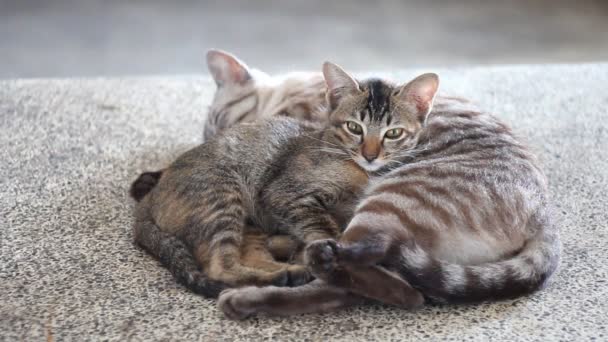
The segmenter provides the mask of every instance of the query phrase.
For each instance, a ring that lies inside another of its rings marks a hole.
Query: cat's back
[[[324,79],[321,73],[303,72],[293,72],[287,74],[276,76],[269,79],[264,82],[258,82],[257,86],[259,118],[268,118],[274,116],[285,116],[302,120],[315,122],[326,123],[327,117],[324,110],[325,104],[325,96],[326,88]]]
[[[328,120],[324,110],[325,104],[325,81],[320,73],[297,72],[274,76],[270,76],[260,72],[256,72],[251,82],[241,86],[228,85],[217,91],[210,109],[204,128],[204,137],[208,139],[221,132],[240,123],[253,122],[278,116],[294,118],[300,120],[325,124]]]
[[[277,117],[256,122],[238,125],[217,135],[208,141],[184,153],[173,162],[164,174],[162,179],[183,182],[185,177],[192,181],[201,180],[211,174],[226,175],[226,177],[237,175],[245,177],[253,182],[263,174],[265,169],[282,151],[289,141],[307,132],[317,129],[316,125],[289,118]]]
[[[505,183],[509,184],[532,181],[531,186],[545,188],[545,177],[538,165],[537,159],[522,140],[512,130],[510,126],[495,116],[480,110],[474,105],[464,99],[449,97],[439,97],[432,112],[429,116],[425,127],[420,134],[418,145],[414,152],[416,154],[415,161],[405,167],[429,169],[438,177],[449,176],[453,179],[461,178],[475,182],[488,182],[496,184]]]
[[[495,203],[521,195],[528,197],[543,196],[547,189],[545,176],[538,164],[537,158],[507,124],[496,117],[480,110],[466,100],[447,97],[439,97],[420,134],[418,144],[412,152],[412,160],[387,175],[386,179],[419,176],[433,182],[433,186],[461,193],[470,193],[471,197],[486,196],[488,202]]]
[[[461,100],[446,98],[439,98],[420,135],[418,145],[414,149],[410,160],[388,173],[373,180],[368,190],[367,200],[361,205],[368,205],[378,202],[382,206],[390,206],[398,209],[401,219],[410,222],[410,229],[422,241],[435,233],[428,232],[442,232],[433,243],[440,247],[435,248],[439,256],[465,262],[487,261],[487,255],[496,255],[492,251],[511,252],[522,244],[528,236],[526,224],[535,213],[542,209],[546,202],[546,180],[533,155],[504,122],[493,116],[478,110]],[[470,253],[454,256],[450,251],[453,245],[459,241],[470,244]],[[488,235],[493,243],[476,243],[477,239],[485,239]],[[508,245],[504,244],[507,235],[510,240]]]

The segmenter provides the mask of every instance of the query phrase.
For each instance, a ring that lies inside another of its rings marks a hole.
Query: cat
[[[302,246],[316,240],[337,237],[352,215],[356,201],[367,182],[367,173],[342,150],[335,147],[344,145],[342,128],[279,116],[271,119],[235,126],[218,134],[206,142],[182,155],[157,178],[158,183],[136,204],[134,235],[135,242],[158,258],[172,273],[177,280],[193,291],[208,297],[215,297],[224,288],[247,285],[297,285],[310,281],[310,272],[303,265],[283,263],[274,260],[262,244],[249,248],[249,236],[265,237],[273,235],[291,235]],[[247,248],[260,253],[245,253]],[[352,143],[353,150],[358,148],[356,143]]]
[[[326,79],[330,96],[330,120],[342,129],[342,141],[354,141],[360,148],[355,154],[349,146],[343,150],[373,174],[352,219],[338,240],[332,238],[312,242],[306,247],[305,260],[317,279],[311,283],[295,288],[249,287],[227,290],[221,294],[218,305],[228,318],[241,319],[259,313],[282,315],[327,311],[361,302],[362,297],[407,308],[421,307],[426,300],[447,303],[472,302],[521,296],[542,288],[558,266],[561,247],[548,196],[546,179],[534,156],[515,136],[507,125],[491,115],[473,109],[462,99],[435,96],[440,82],[436,75],[424,75],[399,88],[380,80],[359,82],[343,70],[326,66]]]
[[[209,139],[217,133],[238,123],[250,122],[274,116],[285,116],[307,121],[318,122],[323,124],[328,121],[324,111],[326,86],[321,72],[294,72],[272,76],[257,69],[250,68],[235,56],[225,51],[213,49],[207,52],[207,62],[208,68],[217,86],[217,90],[212,101],[204,127],[204,140]]]
[[[240,123],[253,122],[275,116],[283,116],[323,124],[327,124],[327,118],[323,109],[326,104],[325,96],[326,88],[322,74],[318,72],[295,72],[279,75],[271,76],[255,68],[250,68],[235,56],[227,52],[211,48],[206,55],[208,69],[217,87],[207,115],[203,130],[203,141],[207,140],[226,129]],[[162,170],[141,173],[132,184],[129,191],[130,196],[137,201],[141,200],[157,183],[162,174]]]

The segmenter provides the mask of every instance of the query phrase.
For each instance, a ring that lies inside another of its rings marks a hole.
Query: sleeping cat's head
[[[226,52],[218,50],[209,50],[206,57],[208,68],[217,86],[213,101],[209,109],[204,130],[204,140],[208,139],[220,131],[246,118],[251,112],[256,110],[257,102],[257,97],[255,93],[256,87],[256,79],[262,79],[270,77],[259,70],[251,69],[244,63],[234,56]]]
[[[378,79],[370,79],[360,82],[356,80],[337,65],[327,62],[323,65],[323,73],[328,87],[327,98],[330,112],[329,117],[333,143],[339,145],[365,170],[372,172],[397,161],[406,154],[416,143],[417,134],[423,126],[427,116],[430,112],[439,83],[438,75],[430,73],[421,75],[406,84],[397,86]]]
[[[282,115],[306,120],[317,121],[326,120],[325,115],[316,109],[324,105],[325,83],[321,74],[317,73],[290,73],[279,76],[271,76],[259,70],[249,67],[243,62],[231,54],[220,50],[209,50],[207,54],[207,66],[217,86],[216,92],[209,110],[204,130],[204,140],[237,123],[248,122],[276,115]]]

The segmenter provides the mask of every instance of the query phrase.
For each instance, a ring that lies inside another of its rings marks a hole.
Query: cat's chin
[[[366,160],[362,158],[358,158],[355,160],[358,165],[366,171],[369,172],[374,172],[380,170],[383,166],[384,168],[385,164],[376,160],[372,161],[371,163]]]

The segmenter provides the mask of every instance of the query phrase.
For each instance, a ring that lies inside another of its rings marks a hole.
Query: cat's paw
[[[311,242],[306,248],[305,253],[305,260],[307,265],[311,270],[314,276],[320,279],[327,280],[327,276],[331,274],[337,266],[337,242],[332,239],[325,239]]]
[[[260,297],[258,292],[259,288],[251,286],[251,287],[236,288],[226,289],[220,293],[217,304],[218,308],[223,312],[226,317],[232,320],[243,320],[253,315],[256,311],[255,303],[255,298]]]
[[[309,270],[306,266],[300,265],[292,265],[288,267],[289,280],[288,285],[293,287],[303,285],[313,280],[313,277]]]

